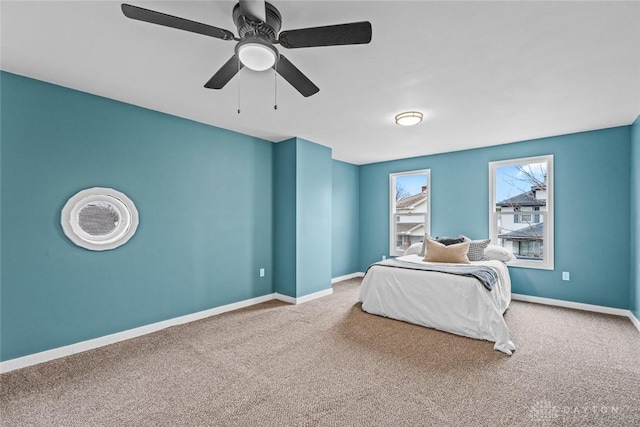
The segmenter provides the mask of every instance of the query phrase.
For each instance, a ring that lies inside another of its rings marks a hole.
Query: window
[[[390,192],[390,256],[401,256],[410,245],[421,242],[430,231],[430,170],[421,170],[390,174],[389,178]]]
[[[553,247],[553,155],[535,157],[501,161],[489,162],[490,190],[490,237],[493,243],[509,249],[517,258],[510,265],[521,267],[536,268],[554,270]]]

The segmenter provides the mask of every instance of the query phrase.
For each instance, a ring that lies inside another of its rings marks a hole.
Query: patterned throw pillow
[[[466,241],[470,242],[470,245],[468,253],[468,257],[470,261],[479,261],[483,259],[484,255],[484,251],[490,243],[491,241],[490,239],[478,240],[472,240],[466,236],[461,235]]]

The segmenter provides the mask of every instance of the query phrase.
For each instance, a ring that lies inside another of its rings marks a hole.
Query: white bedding
[[[511,301],[511,283],[508,269],[502,261],[479,261],[471,263],[489,266],[498,273],[498,281],[490,292],[475,278],[436,272],[377,266],[370,267],[363,280],[359,296],[363,310],[369,313],[384,316],[417,324],[468,337],[496,342],[493,348],[510,355],[515,348],[509,337],[509,331],[503,316]],[[408,255],[396,258],[403,261],[429,265],[418,255]]]

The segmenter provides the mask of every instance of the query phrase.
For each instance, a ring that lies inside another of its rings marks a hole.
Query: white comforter
[[[493,348],[510,355],[515,348],[509,337],[509,331],[503,316],[511,301],[511,283],[508,269],[502,261],[480,261],[471,263],[489,266],[498,273],[498,281],[490,292],[475,278],[435,272],[376,266],[370,268],[363,279],[359,297],[364,311],[371,313],[417,324],[468,337],[496,342]],[[416,254],[397,258],[402,261],[429,264]]]

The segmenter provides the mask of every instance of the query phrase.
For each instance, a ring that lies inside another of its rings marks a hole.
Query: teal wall
[[[297,251],[296,240],[296,177],[297,165],[296,161],[297,145],[296,137],[274,145],[274,250],[278,255],[274,261],[274,286],[275,292],[292,297],[296,297],[296,255]]]
[[[1,360],[11,359],[273,292],[273,146],[270,142],[3,72],[0,76],[2,133],[1,138],[1,317]],[[140,225],[134,237],[125,245],[112,251],[94,252],[75,246],[64,235],[60,226],[60,212],[67,199],[81,189],[96,186],[112,187],[130,196],[140,212]],[[259,268],[266,268],[267,276],[259,278]]]
[[[630,286],[630,308],[633,312],[636,318],[640,320],[640,115],[631,126],[631,209],[631,255]]]
[[[332,166],[331,149],[300,138],[295,138],[275,144],[274,152],[275,219],[274,223],[276,260],[275,265],[275,292],[292,297],[299,297],[331,288]]]
[[[548,154],[555,155],[556,223],[556,271],[511,268],[514,292],[524,294],[630,309],[640,318],[640,118],[631,126],[574,134],[479,149],[359,166],[331,159],[331,149],[297,138],[275,144],[251,137],[3,72],[0,77],[0,360],[7,360],[214,307],[276,292],[297,297],[330,288],[330,278],[361,271],[388,252],[388,173],[430,168],[432,183],[432,234],[464,234],[480,239],[488,234],[488,161]],[[112,251],[92,252],[71,244],[60,228],[60,211],[67,199],[79,190],[94,186],[109,186],[125,192],[136,203],[141,217],[137,234],[125,245]],[[573,273],[571,282],[561,282],[561,270]],[[259,278],[258,269],[265,268],[267,276]]]
[[[432,181],[431,221],[432,235],[451,235],[464,234],[476,239],[488,237],[488,162],[549,154],[554,154],[555,192],[555,271],[510,268],[514,293],[620,308],[629,308],[629,276],[630,266],[628,252],[630,241],[630,126],[574,134],[464,151],[365,165],[360,167],[360,210],[361,214],[360,229],[360,271],[389,251],[388,173],[430,168]],[[561,271],[571,272],[571,282],[561,281]]]
[[[297,137],[297,176],[296,180],[297,204],[297,296],[302,296],[331,288],[331,254],[332,176],[332,168],[331,149],[305,140]]]
[[[359,271],[359,218],[360,214],[359,207],[359,167],[345,162],[334,160],[333,165],[332,210],[332,236],[331,241],[332,245],[331,274],[333,278],[350,274]]]

